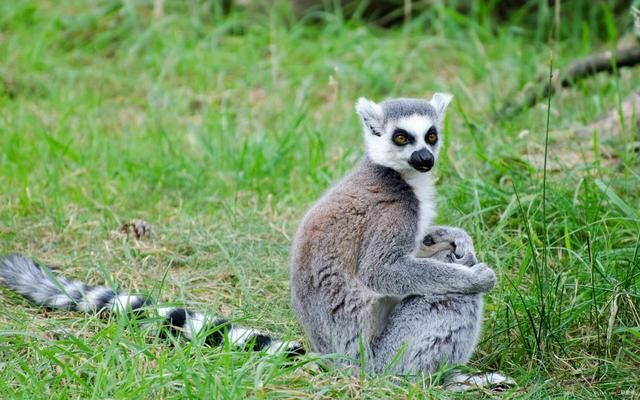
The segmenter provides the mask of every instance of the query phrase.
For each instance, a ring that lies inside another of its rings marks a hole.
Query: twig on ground
[[[540,79],[535,83],[527,88],[520,96],[510,96],[510,98],[516,97],[521,99],[506,102],[494,117],[495,119],[510,118],[517,114],[521,110],[532,107],[541,99],[553,94],[561,87],[569,87],[579,80],[600,72],[612,72],[619,68],[628,67],[640,64],[640,42],[630,47],[618,48],[614,53],[610,52],[606,52],[590,56],[570,64],[555,77],[550,84],[546,78]]]

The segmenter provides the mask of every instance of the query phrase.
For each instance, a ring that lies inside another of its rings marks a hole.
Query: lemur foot
[[[496,392],[500,392],[510,388],[516,386],[516,382],[511,378],[495,372],[474,375],[470,375],[462,373],[455,373],[447,377],[444,387],[448,390],[457,392],[478,389],[488,389]]]
[[[459,228],[439,226],[435,226],[430,228],[425,236],[417,253],[418,257],[427,257],[434,258],[441,261],[459,264],[471,267],[478,263],[475,253],[472,239],[465,231]]]

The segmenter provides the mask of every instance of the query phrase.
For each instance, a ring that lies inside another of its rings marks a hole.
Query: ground
[[[614,46],[629,19],[615,19],[604,5],[581,10],[583,19],[540,13],[537,26],[519,16],[496,25],[482,5],[466,16],[439,6],[406,25],[386,30],[329,13],[316,23],[298,22],[283,12],[235,11],[224,17],[208,2],[177,2],[154,14],[148,1],[0,1],[0,254],[20,252],[57,267],[67,276],[112,285],[241,320],[289,339],[305,340],[290,307],[287,277],[289,245],[297,224],[313,201],[362,157],[362,134],[353,106],[359,95],[377,100],[396,96],[425,97],[438,90],[455,94],[447,119],[444,150],[435,171],[440,199],[438,223],[461,226],[473,235],[480,258],[495,269],[500,283],[488,296],[482,338],[470,367],[480,371],[503,371],[519,383],[507,392],[444,393],[435,377],[404,383],[389,377],[370,377],[339,370],[316,371],[305,365],[312,357],[288,366],[283,359],[154,338],[125,319],[107,319],[39,309],[4,289],[0,290],[0,393],[9,398],[400,398],[485,397],[526,398],[640,398],[640,163],[632,145],[634,125],[605,140],[596,133],[586,149],[569,141],[575,156],[565,165],[550,152],[548,173],[525,154],[532,145],[544,149],[548,118],[550,143],[556,146],[555,132],[590,122],[639,87],[640,68],[586,79],[546,101],[509,119],[491,118],[504,102],[530,80],[579,57]],[[153,236],[136,240],[117,231],[134,217],[153,224]],[[605,160],[597,149],[606,145],[614,154]]]

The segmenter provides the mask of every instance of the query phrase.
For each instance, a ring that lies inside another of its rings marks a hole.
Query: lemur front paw
[[[436,226],[431,228],[425,236],[417,253],[418,257],[427,257],[436,259],[441,261],[463,265],[471,267],[478,263],[475,253],[472,239],[465,231],[459,228],[447,227],[440,227]]]
[[[472,285],[474,290],[481,293],[485,292],[489,292],[495,285],[497,280],[495,273],[487,265],[483,263],[479,263],[471,267],[471,273],[474,281]]]

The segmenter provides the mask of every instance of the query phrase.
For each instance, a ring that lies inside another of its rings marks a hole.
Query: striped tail
[[[106,287],[94,287],[77,280],[71,281],[55,274],[49,269],[21,255],[15,254],[0,260],[0,280],[4,285],[35,303],[51,309],[61,309],[91,313],[107,313],[120,314],[148,312],[159,316],[170,331],[191,340],[199,335],[205,335],[204,342],[212,346],[224,345],[227,340],[232,347],[249,350],[264,351],[270,354],[284,354],[291,358],[304,354],[305,350],[299,343],[282,341],[271,337],[256,330],[233,326],[227,320],[210,316],[178,307],[154,306],[150,300],[142,296],[120,293]]]

